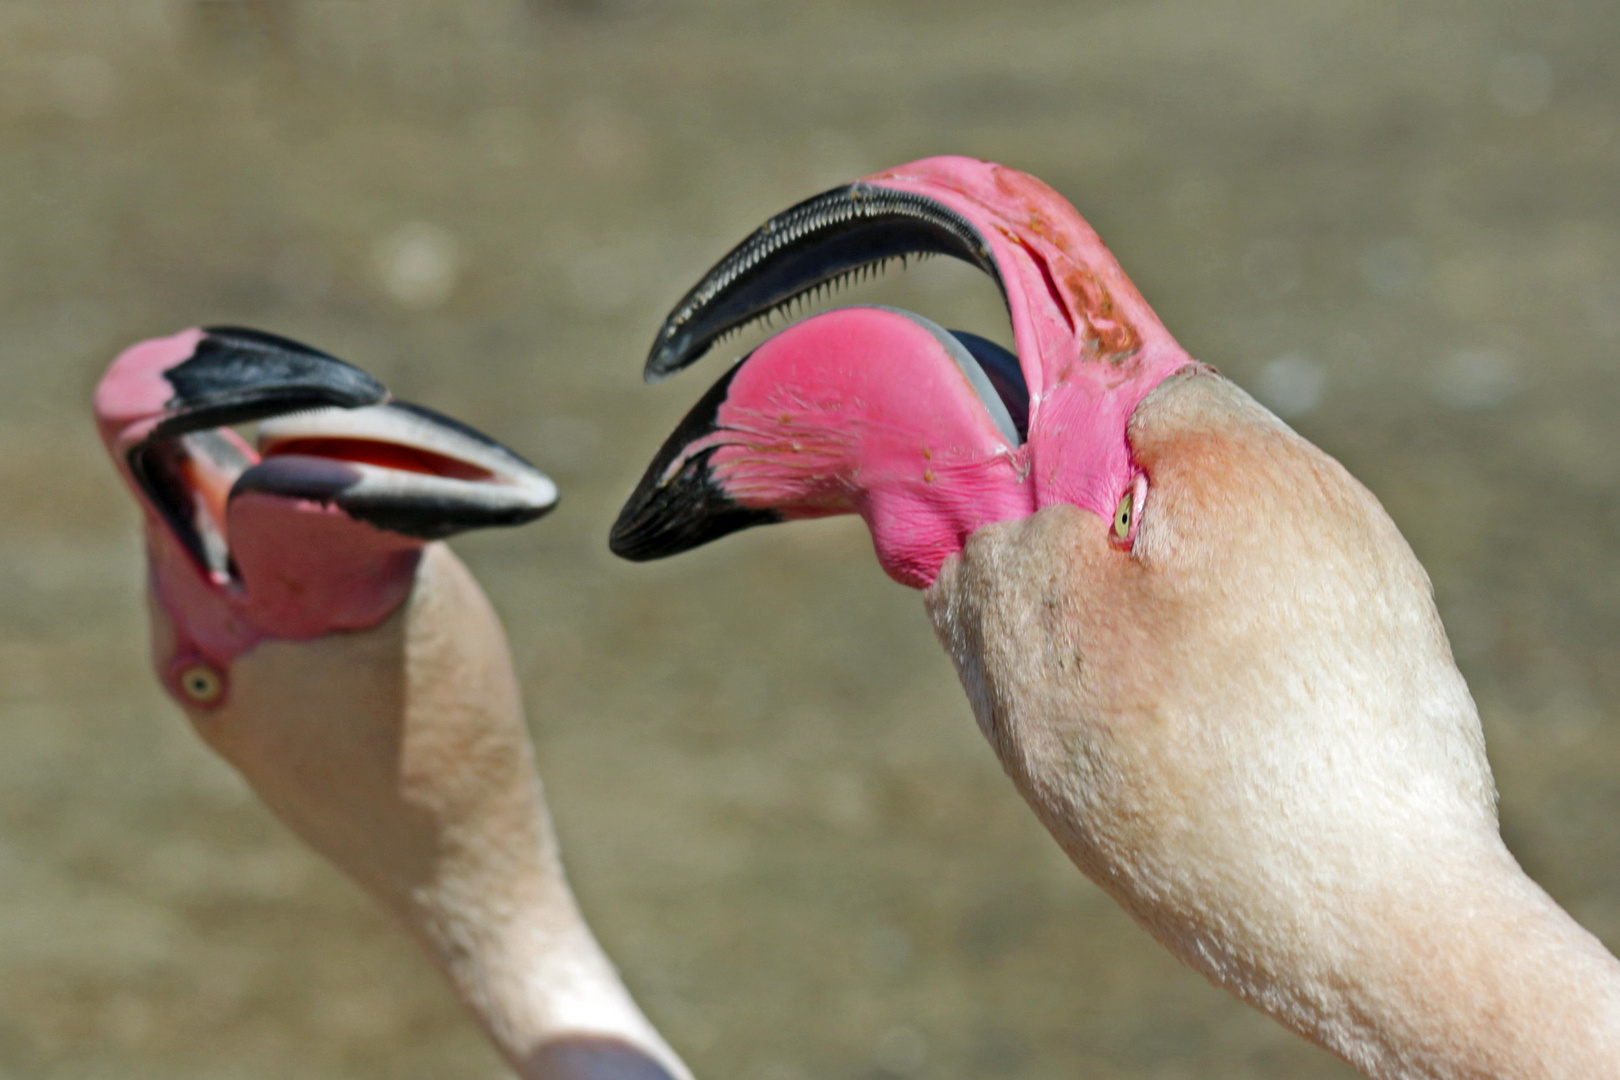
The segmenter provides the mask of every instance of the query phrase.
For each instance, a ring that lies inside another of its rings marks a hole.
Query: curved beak
[[[700,358],[717,340],[809,293],[873,266],[914,256],[944,254],[976,265],[1001,284],[1001,275],[988,240],[973,221],[946,203],[925,193],[880,186],[868,180],[827,190],[772,217],[717,263],[682,299],[664,321],[646,363],[643,375],[648,382],[658,382]]]
[[[614,524],[609,547],[624,558],[641,561],[672,555],[751,525],[853,512],[865,518],[873,533],[881,564],[905,584],[927,584],[949,552],[982,523],[1030,511],[1026,470],[1019,446],[1027,414],[1015,357],[984,339],[951,332],[915,314],[881,307],[851,307],[808,318],[773,337],[730,370],[693,409],[661,449]]]
[[[718,412],[726,404],[733,380],[753,355],[733,366],[693,407],[660,449],[619,514],[610,532],[609,547],[614,554],[632,561],[648,561],[680,553],[744,528],[786,520],[780,508],[742,506],[715,475],[712,460],[718,448],[715,437],[722,425]]]
[[[896,259],[943,253],[979,267],[995,281],[1006,303],[1029,391],[1037,402],[1070,363],[1088,357],[1124,367],[1147,346],[1175,344],[1097,235],[1062,196],[1031,175],[990,162],[948,155],[913,162],[824,193],[777,214],[726,255],[679,302],[661,326],[643,371],[647,381],[657,381],[699,359],[718,339],[846,277]]]
[[[902,486],[895,462],[932,477],[942,494],[902,503],[907,515],[886,524],[895,544],[909,527],[936,545],[968,523],[990,521],[1061,500],[1092,510],[1105,520],[1136,478],[1124,428],[1137,403],[1165,376],[1193,363],[1152,312],[1106,247],[1068,202],[1036,178],[1002,165],[958,157],[936,157],[901,166],[816,196],[772,218],[721,259],[665,318],[643,372],[653,382],[694,362],[723,336],[867,267],[914,255],[945,254],[979,266],[996,282],[1007,305],[1017,355],[898,311],[881,320],[836,312],[838,333],[806,332],[800,323],[769,340],[708,394],[665,445],[620,516],[609,542],[616,553],[638,559],[675,553],[749,524],[853,509],[866,517],[885,554],[873,500]],[[1016,483],[999,476],[987,486],[979,472],[948,473],[911,459],[950,445],[977,462],[984,447],[958,435],[987,427],[1003,431],[999,444],[1019,466]],[[795,402],[814,400],[822,412],[803,418],[826,446],[843,440],[841,453],[806,454],[792,440],[772,442],[760,435],[771,419],[757,408],[764,401],[795,417]],[[882,452],[867,440],[866,407],[875,400],[912,442],[913,455]],[[755,473],[769,472],[764,463],[805,480],[798,486],[750,487],[750,467],[726,459],[746,444]],[[967,372],[978,373],[947,388],[927,381],[944,371]],[[932,550],[905,578],[931,581]],[[759,386],[740,397],[742,386],[764,381],[769,372],[779,385],[775,398]],[[814,487],[806,477],[823,483],[823,495],[806,503],[803,493]],[[781,352],[799,357],[785,366]]]
[[[354,407],[378,403],[388,398],[387,388],[362,370],[293,340],[260,331],[235,327],[210,327],[139,343],[119,356],[98,385],[95,398],[96,419],[110,445],[116,440],[127,448],[144,441],[247,422],[293,410],[325,406]]]
[[[460,423],[424,408],[392,400],[385,386],[360,369],[289,339],[243,328],[209,328],[140,343],[120,355],[97,386],[94,409],[105,443],[145,506],[216,581],[231,577],[226,521],[229,502],[250,490],[337,507],[354,519],[414,538],[435,538],[472,528],[519,523],[539,517],[556,503],[553,482],[508,449]],[[226,425],[260,420],[257,451]]]

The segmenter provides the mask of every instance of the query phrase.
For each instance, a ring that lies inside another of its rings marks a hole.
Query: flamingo
[[[557,496],[552,482],[509,450],[449,417],[394,399],[367,373],[296,342],[251,330],[212,327],[144,342],[119,355],[97,387],[94,409],[104,443],[142,510],[148,558],[152,654],[158,678],[207,744],[237,769],[272,812],[403,921],[520,1076],[550,1080],[685,1080],[690,1073],[637,1007],[583,919],[567,883],[534,761],[504,630],[473,576],[439,539],[464,529],[526,522],[550,510]],[[259,420],[256,451],[226,425]]]
[[[690,364],[727,333],[872,263],[923,253],[947,254],[982,268],[999,286],[1008,307],[1017,354],[898,309],[853,306],[792,324],[728,370],[664,444],[615,523],[609,545],[629,559],[662,558],[751,525],[851,512],[864,518],[884,572],[918,591],[984,733],[1019,792],[1075,864],[1183,962],[1372,1078],[1587,1078],[1620,1076],[1620,963],[1524,873],[1499,837],[1495,790],[1474,702],[1454,663],[1425,572],[1377,499],[1337,463],[1175,342],[1095,233],[1063,198],[1034,177],[993,163],[944,156],[897,167],[810,199],[774,217],[721,260],[674,309],[657,335],[645,372],[654,381]]]

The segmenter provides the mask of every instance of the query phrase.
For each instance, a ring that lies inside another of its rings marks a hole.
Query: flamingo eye
[[[1117,506],[1114,514],[1113,529],[1115,537],[1122,542],[1130,536],[1133,517],[1134,497],[1134,491],[1128,491],[1121,499]]]
[[[205,664],[193,664],[183,669],[179,674],[177,680],[178,685],[186,697],[198,704],[214,704],[220,699],[224,691],[224,679],[219,671]]]

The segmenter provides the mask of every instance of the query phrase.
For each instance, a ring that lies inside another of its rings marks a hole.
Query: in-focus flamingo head
[[[787,328],[735,365],[671,437],[622,512],[610,542],[626,558],[657,558],[754,523],[845,511],[863,515],[890,576],[923,589],[930,619],[1007,774],[1073,861],[1183,961],[1371,1076],[1596,1074],[1616,1058],[1616,961],[1525,877],[1498,835],[1494,788],[1476,708],[1453,658],[1426,573],[1376,498],[1335,461],[1175,344],[1086,224],[1033,178],[992,164],[942,157],[902,167],[817,197],[769,221],[711,271],[668,318],[648,364],[654,378],[686,365],[726,331],[854,268],[917,252],[945,253],[979,265],[1000,284],[1011,316],[1018,363],[913,316],[880,309],[836,310]]]
[[[616,553],[637,560],[674,554],[751,524],[845,512],[860,513],[871,529],[881,565],[898,582],[924,589],[977,528],[1063,502],[1089,511],[1127,545],[1148,485],[1127,444],[1126,425],[1137,404],[1169,374],[1198,366],[1170,336],[1093,231],[1063,198],[1031,176],[995,163],[943,156],[901,166],[812,198],[772,218],[717,264],[664,321],[647,363],[646,376],[655,381],[693,362],[723,336],[863,267],[913,255],[946,254],[980,267],[999,285],[1011,320],[1017,356],[975,336],[946,330],[919,316],[886,308],[845,308],[792,325],[743,359],[703,399],[666,443],[622,512],[609,542]]]
[[[359,369],[288,339],[240,328],[192,329],[135,345],[116,358],[96,389],[94,411],[104,443],[144,513],[155,627],[154,656],[160,681],[187,708],[215,708],[226,699],[231,662],[266,638],[300,641],[380,624],[408,595],[421,548],[429,541],[471,528],[522,523],[544,514],[557,500],[552,481],[498,443],[432,410],[394,400],[380,383]],[[256,447],[228,426],[257,421]]]

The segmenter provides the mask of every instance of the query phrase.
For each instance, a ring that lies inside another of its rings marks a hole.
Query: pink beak
[[[610,540],[613,551],[635,560],[667,556],[751,524],[838,512],[860,512],[872,530],[880,561],[896,581],[924,588],[975,528],[1063,501],[1111,519],[1120,500],[1142,482],[1126,441],[1126,422],[1141,399],[1166,376],[1195,363],[1167,332],[1094,232],[1065,200],[1032,176],[991,163],[944,156],[920,161],[817,196],[773,218],[718,263],[667,318],[647,364],[648,378],[658,379],[696,360],[718,338],[814,289],[870,265],[919,253],[942,253],[979,265],[1000,285],[1011,317],[1017,359],[971,335],[950,333],[917,316],[885,309],[857,308],[829,312],[788,328],[743,360],[701,401],[661,451],[621,514]]]

